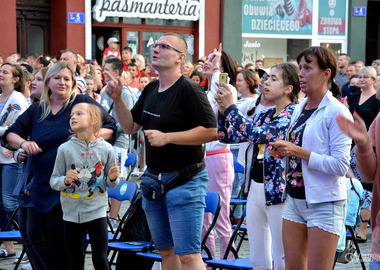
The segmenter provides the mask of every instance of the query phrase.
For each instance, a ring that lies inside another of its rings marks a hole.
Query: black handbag
[[[145,198],[152,201],[155,200],[159,200],[165,197],[165,196],[168,191],[186,183],[193,178],[193,176],[201,171],[205,168],[205,164],[202,160],[202,162],[192,164],[188,166],[181,170],[168,173],[158,173],[151,170],[147,168],[141,178],[141,189],[143,194]]]

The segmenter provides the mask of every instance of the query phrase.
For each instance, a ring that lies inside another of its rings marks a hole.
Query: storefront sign
[[[175,20],[175,19],[196,21],[199,19],[200,9],[199,1],[195,0],[136,0],[132,1],[128,0],[98,0],[93,8],[93,16],[96,21],[100,22],[104,21],[108,17],[117,17],[140,18],[160,19]]]
[[[364,17],[366,16],[366,7],[364,6],[354,6],[354,11],[353,16]]]
[[[85,13],[72,12],[68,12],[68,23],[83,24],[85,24]]]
[[[346,15],[346,1],[338,0],[319,0],[319,8],[318,31],[318,35],[326,35],[343,36],[345,35]]]
[[[242,13],[243,11],[242,22],[243,34],[262,34],[291,35],[312,35],[312,12],[313,0],[243,0]]]

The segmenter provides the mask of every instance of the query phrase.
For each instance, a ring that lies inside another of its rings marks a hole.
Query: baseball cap
[[[107,44],[114,43],[112,42],[118,43],[119,42],[117,38],[113,37],[112,37],[108,39]]]
[[[265,73],[267,73],[269,76],[270,70],[270,68],[259,68],[258,72],[259,74],[260,79],[264,74]]]

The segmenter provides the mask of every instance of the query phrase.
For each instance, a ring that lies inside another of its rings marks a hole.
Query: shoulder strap
[[[112,109],[113,109],[114,103],[113,101],[108,111],[108,113],[109,115]]]

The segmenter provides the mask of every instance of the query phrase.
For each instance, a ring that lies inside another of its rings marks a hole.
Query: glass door
[[[325,42],[321,42],[320,45],[321,47],[325,47],[330,49],[334,54],[336,57],[337,58],[342,53],[343,53],[342,43]]]
[[[139,46],[139,32],[135,31],[127,31],[126,34],[126,42],[127,46],[132,48],[132,55],[138,54],[140,53]]]

